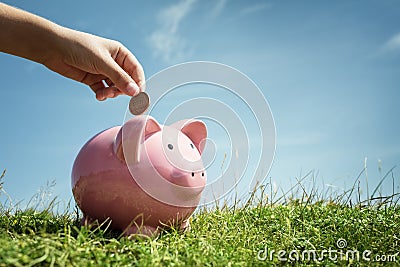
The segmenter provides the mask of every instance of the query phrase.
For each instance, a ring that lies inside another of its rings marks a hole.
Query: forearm
[[[29,59],[40,63],[44,62],[53,55],[57,53],[59,39],[59,35],[62,27],[43,18],[16,8],[0,3],[0,51]]]

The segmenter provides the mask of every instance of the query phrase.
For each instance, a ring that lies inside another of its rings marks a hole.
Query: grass
[[[283,265],[287,262],[278,259],[278,250],[287,251],[281,258],[288,258],[291,250],[293,258],[305,251],[315,251],[321,255],[321,250],[337,250],[338,260],[331,259],[326,255],[318,262],[305,258],[291,263],[297,265],[319,265],[323,266],[352,265],[373,265],[400,265],[400,207],[397,202],[397,194],[387,197],[377,197],[351,204],[350,197],[358,190],[355,188],[332,197],[322,196],[312,189],[307,193],[300,181],[296,188],[301,194],[297,196],[293,191],[272,202],[274,193],[267,194],[268,186],[259,187],[248,201],[241,205],[238,201],[233,205],[222,205],[211,208],[202,208],[192,218],[190,231],[182,234],[173,229],[163,232],[157,238],[145,238],[132,240],[119,236],[120,233],[109,230],[105,226],[92,229],[79,226],[77,215],[73,213],[55,214],[51,208],[55,203],[50,204],[48,209],[41,210],[29,209],[24,210],[0,207],[0,266],[130,266],[134,265],[147,266],[238,266]],[[348,250],[360,252],[360,260],[355,257],[340,258],[341,251],[344,255]],[[362,260],[362,254],[365,250],[372,251],[368,256],[372,261]],[[378,258],[386,257],[386,261],[374,261]],[[338,244],[338,240],[348,245]],[[265,260],[257,259],[266,256]]]

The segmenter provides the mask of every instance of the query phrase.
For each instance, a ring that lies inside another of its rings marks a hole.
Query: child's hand
[[[118,42],[89,34],[65,28],[61,28],[62,32],[57,43],[58,49],[55,50],[53,55],[47,58],[43,63],[48,68],[65,76],[88,85],[96,94],[97,100],[103,100],[123,94],[130,95],[137,95],[140,91],[139,86],[143,89],[145,78],[143,68],[136,58],[128,49]]]
[[[38,16],[10,6],[0,3],[0,29],[2,37],[0,41],[0,51],[29,59],[43,64],[52,70],[62,75],[88,85],[95,92],[97,100],[103,100],[123,94],[134,96],[144,89],[145,78],[142,66],[131,52],[119,42],[66,28]]]

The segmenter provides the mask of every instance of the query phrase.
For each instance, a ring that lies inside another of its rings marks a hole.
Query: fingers
[[[118,47],[112,47],[116,52],[111,54],[104,62],[103,68],[104,72],[103,74],[111,80],[111,84],[115,85],[121,91],[125,94],[132,96],[137,94],[141,91],[140,87],[144,88],[145,78],[143,69],[141,65],[134,55],[124,46],[117,42],[113,42],[112,44]]]
[[[114,86],[110,86],[106,87],[102,80],[100,81],[95,83],[90,86],[93,91],[94,91],[96,95],[96,99],[100,101],[106,100],[108,98],[113,98],[117,96],[122,94],[122,93],[119,89]],[[110,85],[108,81],[107,83],[107,78],[105,82],[109,85]]]
[[[107,97],[106,90],[105,92],[106,86],[105,88],[104,84],[102,80],[100,81],[95,83],[91,85],[90,86],[90,87],[96,95],[96,99],[100,101],[102,101],[106,99]]]
[[[94,81],[94,83],[90,84],[90,88],[94,91],[96,95],[96,99],[100,101],[106,100],[108,98],[114,98],[117,96],[125,94],[117,88],[109,78],[105,78],[104,80],[100,80],[98,79],[103,78],[103,76],[88,74],[86,77],[86,82],[90,81]],[[91,76],[96,76],[94,77],[89,77]]]
[[[83,78],[79,81],[85,84],[90,86],[94,85],[103,80],[105,80],[107,79],[104,75],[100,74],[95,74],[89,73],[87,72]]]
[[[140,91],[144,90],[145,82],[145,77],[143,68],[135,56],[125,47],[118,42],[92,36],[93,42],[103,49],[92,51],[92,45],[87,45],[87,49],[92,56],[87,58],[83,56],[72,58],[75,60],[70,60],[61,70],[58,65],[53,68],[63,75],[83,83],[89,85],[96,94],[97,100],[104,100],[107,98],[112,98],[122,94],[132,96],[137,95]]]
[[[145,79],[144,71],[143,68],[137,59],[125,46],[121,45],[121,46],[116,56],[115,60],[117,64],[121,66],[125,72],[129,74],[141,89],[144,87]]]
[[[129,74],[111,57],[107,59],[104,61],[105,64],[102,69],[104,70],[104,75],[109,78],[114,85],[121,91],[126,94],[132,96],[138,94],[140,91],[139,87]]]
[[[108,98],[116,98],[114,97],[124,94],[118,88],[114,87],[105,87],[95,91],[96,95],[96,99],[100,101],[106,100]]]
[[[107,78],[104,80],[107,85],[110,86],[114,86],[114,83],[108,78]]]

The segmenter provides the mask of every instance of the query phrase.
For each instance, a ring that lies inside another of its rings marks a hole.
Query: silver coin
[[[134,115],[138,115],[142,114],[148,109],[150,102],[149,96],[144,92],[141,92],[137,95],[132,97],[129,104],[129,108],[130,112]]]

